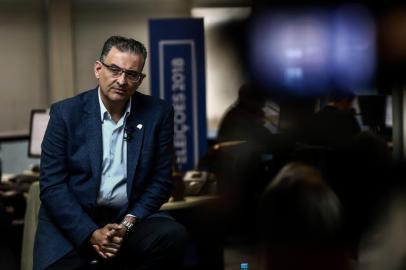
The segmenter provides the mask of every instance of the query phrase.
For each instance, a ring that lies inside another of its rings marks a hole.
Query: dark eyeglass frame
[[[121,68],[114,64],[111,65],[107,64],[100,60],[99,62],[105,67],[107,68],[112,75],[114,77],[118,77],[122,75],[124,73],[126,78],[131,81],[137,83],[141,81],[146,77],[146,75],[140,72],[132,70],[126,70]]]

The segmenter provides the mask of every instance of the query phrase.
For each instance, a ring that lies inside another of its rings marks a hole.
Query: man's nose
[[[123,71],[117,79],[117,84],[118,82],[121,86],[122,85],[126,84],[127,81],[126,76],[126,75]]]

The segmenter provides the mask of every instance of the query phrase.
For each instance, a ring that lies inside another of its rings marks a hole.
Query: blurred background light
[[[249,39],[249,52],[250,70],[254,80],[270,91],[288,93],[297,96],[320,96],[333,87],[356,89],[367,87],[373,78],[376,63],[376,40],[374,23],[367,9],[357,5],[345,5],[333,10],[321,9],[309,9],[303,10],[281,9],[264,12],[253,19]]]
[[[334,67],[332,76],[335,82],[340,88],[359,89],[368,88],[373,77],[376,66],[376,32],[374,22],[368,10],[361,6],[357,5],[347,5],[338,9],[334,17],[334,26],[333,30],[334,34],[334,43],[332,48],[334,58],[333,67]]]

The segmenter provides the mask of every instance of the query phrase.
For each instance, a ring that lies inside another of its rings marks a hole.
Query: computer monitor
[[[373,129],[376,128],[384,128],[386,120],[386,110],[387,100],[386,96],[382,95],[362,95],[358,97],[358,102],[360,109],[363,124]]]
[[[358,96],[358,102],[360,110],[363,126],[372,131],[376,133],[388,141],[392,141],[392,129],[393,125],[392,114],[392,97],[388,95],[368,95],[364,96]]]
[[[28,152],[28,156],[33,157],[40,157],[41,155],[41,145],[47,126],[49,119],[49,112],[46,110],[31,110],[30,132]]]

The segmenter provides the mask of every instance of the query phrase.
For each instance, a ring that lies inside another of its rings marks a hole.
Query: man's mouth
[[[127,90],[122,88],[113,88],[116,93],[120,94],[124,94]]]

